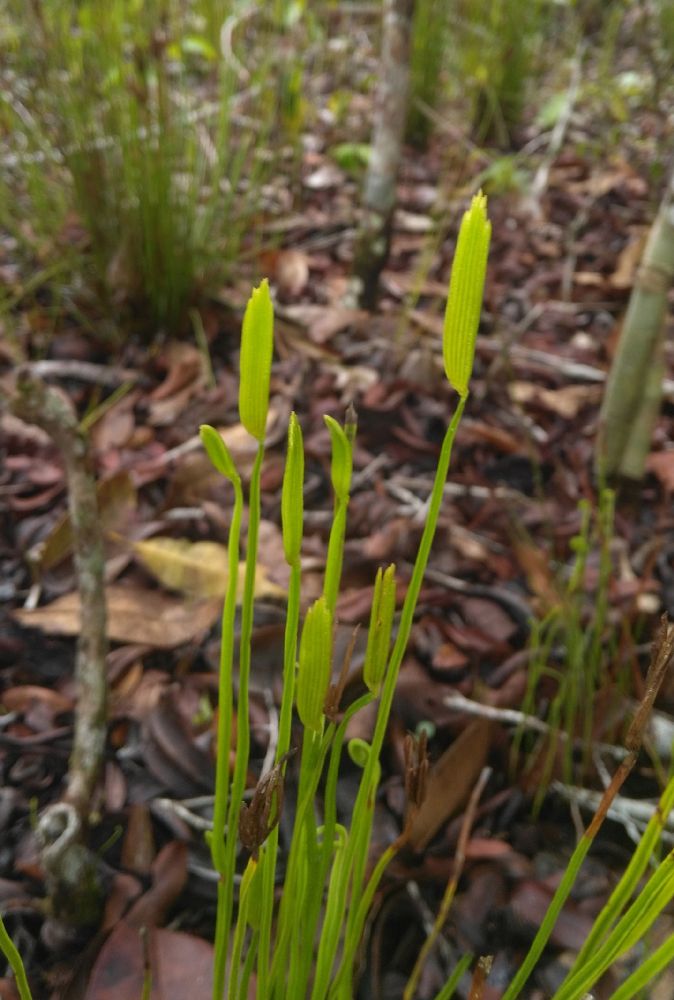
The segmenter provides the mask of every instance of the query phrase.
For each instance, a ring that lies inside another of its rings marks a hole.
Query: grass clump
[[[406,125],[406,138],[412,145],[422,149],[427,147],[432,130],[432,114],[437,108],[443,90],[443,64],[448,40],[448,6],[445,0],[416,0],[413,17],[410,62],[410,91],[409,108]]]
[[[605,488],[600,495],[599,508],[594,518],[590,503],[584,499],[579,506],[580,522],[579,531],[570,542],[574,557],[568,577],[555,590],[557,600],[542,618],[532,622],[527,687],[521,710],[528,716],[540,715],[543,689],[553,690],[541,709],[551,732],[542,755],[537,755],[535,810],[539,808],[548,788],[556,758],[560,760],[563,779],[570,784],[576,776],[577,747],[580,747],[581,771],[587,771],[597,722],[600,694],[612,690],[626,695],[630,686],[627,664],[613,668],[618,652],[615,630],[609,621],[609,588],[613,570],[611,553],[615,499],[613,491]],[[590,557],[596,552],[596,576],[592,609],[588,609],[587,578]],[[516,759],[522,747],[524,728],[520,727],[516,734],[513,750]]]
[[[252,149],[265,135],[273,109],[256,99],[257,74],[269,71],[268,53],[257,53],[253,72],[246,76],[247,95],[255,118],[244,118],[239,65],[222,54],[211,34],[235,10],[232,2],[179,3],[174,0],[84,0],[10,2],[10,13],[18,38],[6,53],[11,67],[3,110],[11,153],[3,162],[0,223],[32,251],[47,239],[56,253],[66,223],[76,217],[87,231],[87,282],[117,315],[133,315],[150,324],[151,335],[159,329],[174,333],[184,324],[189,303],[199,286],[223,275],[223,267],[237,255],[262,176],[269,167]],[[32,218],[31,238],[18,220]]]

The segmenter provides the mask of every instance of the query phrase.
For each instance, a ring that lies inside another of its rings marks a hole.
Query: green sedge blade
[[[304,458],[302,430],[293,411],[289,421],[287,454],[283,480],[281,507],[283,543],[286,560],[292,566],[299,559],[303,532],[303,504]]]
[[[239,410],[241,422],[247,431],[260,442],[264,441],[269,400],[269,391],[272,355],[273,351],[273,307],[269,291],[268,280],[264,279],[258,288],[253,290],[245,311],[242,330],[240,362]]]
[[[202,443],[212,464],[218,472],[231,481],[236,481],[239,477],[231,455],[223,439],[216,429],[209,425],[200,425],[200,435]]]
[[[352,447],[345,431],[335,419],[325,414],[324,420],[330,434],[332,449],[331,476],[332,486],[336,496],[341,501],[348,499],[352,470]]]
[[[301,721],[306,728],[315,732],[321,732],[322,726],[324,705],[331,677],[332,641],[332,619],[325,597],[321,596],[309,609],[306,616],[300,642],[298,673],[297,678],[297,709]]]
[[[491,231],[491,225],[486,214],[487,198],[480,193],[473,198],[470,208],[464,214],[459,233],[452,269],[443,330],[443,355],[446,374],[450,383],[463,399],[467,396],[469,380],[472,372],[476,339],[480,316]]]

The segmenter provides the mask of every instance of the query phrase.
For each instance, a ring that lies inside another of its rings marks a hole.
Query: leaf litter
[[[448,878],[468,796],[485,762],[494,770],[468,842],[466,868],[446,932],[450,948],[495,954],[494,968],[505,982],[537,927],[576,836],[566,806],[553,796],[537,819],[530,817],[523,786],[510,767],[510,736],[504,722],[469,717],[444,699],[457,694],[498,709],[520,708],[527,683],[529,618],[555,609],[572,563],[570,543],[578,531],[578,500],[595,497],[588,469],[602,388],[649,215],[646,163],[619,157],[602,168],[568,144],[553,164],[537,224],[515,198],[494,196],[490,203],[494,231],[483,331],[468,418],[459,436],[441,524],[396,700],[375,838],[382,847],[394,838],[403,819],[401,744],[406,732],[429,726],[432,792],[417,818],[411,849],[394,863],[371,929],[363,982],[395,978],[383,955],[398,951],[402,916],[416,927]],[[90,1000],[139,996],[149,963],[153,999],[209,995],[214,885],[202,833],[209,820],[216,696],[212,656],[224,590],[231,493],[211,472],[199,449],[196,428],[206,420],[218,426],[245,478],[253,462],[254,446],[238,422],[235,404],[236,333],[249,276],[203,308],[218,390],[209,393],[203,353],[186,342],[164,344],[152,361],[128,345],[120,362],[143,377],[92,424],[100,507],[112,561],[121,542],[132,555],[107,586],[111,689],[110,763],[100,826],[94,833],[112,881],[110,914],[80,995]],[[416,274],[440,183],[434,155],[406,160],[400,187],[413,201],[397,214],[382,309],[369,318],[347,300],[355,187],[330,159],[326,147],[305,152],[302,209],[281,220],[285,247],[266,262],[281,299],[262,503],[266,524],[258,570],[254,668],[259,668],[251,791],[269,751],[279,680],[285,579],[279,579],[278,523],[285,414],[296,408],[304,427],[307,447],[305,570],[307,603],[319,594],[329,523],[329,464],[322,412],[339,417],[353,400],[360,419],[343,591],[338,606],[341,645],[348,644],[353,624],[366,624],[374,572],[382,561],[399,564],[401,600],[423,519],[433,462],[452,403],[442,386],[439,336],[453,238],[444,239],[429,274]],[[73,641],[80,627],[61,463],[45,436],[3,413],[0,482],[2,597],[0,612],[0,755],[4,772],[0,819],[3,906],[16,933],[38,944],[39,869],[29,827],[31,796],[40,808],[60,795],[71,734]],[[649,636],[656,612],[674,609],[671,515],[673,420],[670,407],[661,414],[647,478],[629,513],[616,523],[616,539],[636,583],[609,588],[609,615],[620,636],[617,654],[636,664],[642,651],[629,632]],[[576,949],[613,879],[610,854],[629,855],[628,837],[615,826],[591,874],[564,909],[540,976],[539,987],[550,990],[566,949]],[[54,995],[73,996],[59,954],[36,951],[58,981]],[[82,412],[94,401],[91,383],[74,378],[65,385]],[[345,693],[351,698],[362,682],[357,654]],[[671,688],[661,707],[667,719],[674,707]],[[654,599],[647,613],[638,604],[645,591]],[[37,586],[37,606],[21,607]],[[366,717],[357,721],[360,736],[369,734]],[[347,803],[352,790],[345,774],[342,795]],[[594,593],[589,585],[585,613],[591,613]]]

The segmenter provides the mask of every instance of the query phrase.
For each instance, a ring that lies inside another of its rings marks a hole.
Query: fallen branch
[[[67,397],[34,377],[27,368],[19,372],[15,393],[8,405],[16,416],[45,430],[62,453],[66,471],[69,513],[72,527],[75,565],[81,606],[81,626],[77,649],[75,672],[77,691],[73,745],[70,757],[64,801],[47,808],[38,821],[37,836],[42,848],[42,855],[55,914],[70,922],[90,922],[99,896],[93,857],[82,844],[102,766],[107,730],[106,699],[106,613],[103,570],[104,564],[103,544],[94,477],[91,469],[87,441],[79,426],[76,415]]]

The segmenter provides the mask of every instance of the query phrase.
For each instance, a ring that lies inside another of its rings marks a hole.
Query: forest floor
[[[449,877],[466,800],[484,766],[493,768],[467,844],[465,872],[441,944],[426,967],[419,996],[434,996],[448,967],[466,951],[495,956],[485,1000],[499,997],[540,922],[587,814],[571,788],[599,789],[610,762],[590,753],[567,772],[546,735],[522,738],[518,757],[508,715],[463,710],[457,695],[496,710],[546,710],[556,695],[552,670],[531,690],[531,664],[545,645],[546,665],[565,671],[571,639],[589,634],[604,599],[608,609],[597,640],[600,674],[591,739],[619,743],[659,615],[674,612],[674,449],[674,382],[669,380],[645,480],[618,492],[614,520],[592,474],[599,406],[641,250],[661,192],[650,171],[662,127],[655,113],[645,113],[612,144],[598,114],[575,114],[536,201],[523,190],[495,194],[488,205],[494,232],[471,397],[456,441],[442,515],[394,705],[375,832],[376,850],[394,839],[401,825],[403,739],[424,722],[429,730],[435,805],[416,844],[389,870],[368,928],[359,998],[398,998]],[[66,391],[81,415],[100,407],[90,427],[106,546],[109,635],[110,719],[106,766],[92,839],[107,886],[105,918],[83,938],[53,940],[44,930],[43,877],[31,822],[36,811],[60,797],[72,737],[74,652],[79,626],[62,462],[46,435],[5,412],[0,416],[0,906],[32,976],[38,972],[36,997],[138,997],[144,959],[128,918],[139,906],[147,925],[170,929],[154,939],[165,982],[163,996],[206,997],[216,888],[203,832],[212,790],[220,592],[211,567],[226,543],[232,498],[228,485],[211,469],[196,436],[201,422],[220,428],[245,478],[253,453],[237,414],[237,356],[241,317],[252,279],[244,274],[200,306],[214,375],[193,340],[160,341],[149,350],[132,338],[112,350],[67,316],[44,348],[52,381]],[[358,426],[335,662],[357,623],[367,624],[376,567],[395,561],[404,590],[419,539],[438,449],[455,400],[443,377],[439,337],[456,227],[481,164],[459,179],[439,140],[427,154],[406,151],[392,246],[377,314],[367,315],[348,300],[358,186],[317,144],[303,155],[300,209],[274,225],[283,242],[261,262],[276,295],[276,347],[262,496],[261,565],[253,640],[253,785],[273,739],[282,660],[285,572],[278,524],[287,417],[295,409],[303,427],[307,458],[303,596],[305,606],[320,593],[331,507],[326,412],[339,419],[353,402]],[[532,982],[531,997],[551,996],[633,849],[634,821],[608,820]],[[0,331],[0,360],[7,380],[16,357],[16,330],[26,358],[40,345],[48,297],[32,296],[16,305]],[[646,754],[625,795],[657,799],[659,767]],[[445,196],[443,215],[455,221],[429,256],[434,211]],[[568,582],[584,536],[588,563],[577,593]],[[674,677],[656,706],[664,725],[674,712]],[[350,735],[368,737],[373,720],[366,711],[355,718]],[[341,807],[348,808],[356,780],[346,771],[340,786]],[[532,814],[532,795],[545,782],[551,786],[539,812]],[[671,973],[651,997],[670,1000],[674,987]],[[532,629],[532,622],[562,622],[554,633]],[[5,254],[2,280],[20,282]],[[602,581],[601,552],[610,559],[609,580]],[[596,995],[609,995],[617,980],[609,976]],[[354,660],[353,691],[358,688],[359,650]],[[14,997],[8,980],[0,982],[2,997]],[[672,933],[668,916],[656,934]]]

